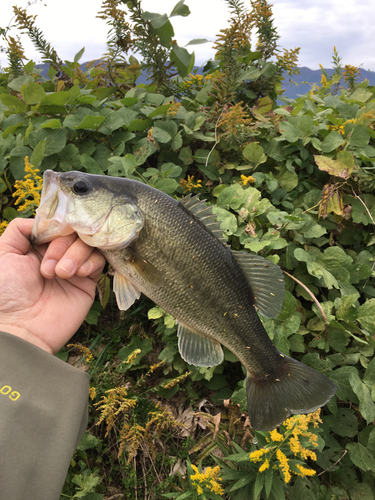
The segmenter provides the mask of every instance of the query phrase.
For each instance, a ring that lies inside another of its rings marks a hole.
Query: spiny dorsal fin
[[[219,241],[225,245],[227,245],[227,240],[223,235],[223,231],[220,227],[220,222],[217,221],[217,214],[213,214],[212,210],[212,206],[207,206],[203,200],[199,200],[199,195],[191,196],[193,195],[189,194],[180,201],[181,207],[191,215],[203,226],[211,232]]]
[[[179,322],[177,336],[178,334],[178,347],[182,358],[188,363],[195,366],[204,367],[210,367],[218,365],[223,361],[224,357],[223,351],[220,343],[212,339],[195,332]]]
[[[250,285],[254,295],[256,305],[262,315],[268,318],[276,317],[281,311],[285,293],[285,289],[282,271],[279,266],[270,261],[256,254],[251,254],[244,252],[232,250],[232,253],[245,275]]]
[[[230,250],[244,273],[250,285],[253,292],[257,307],[262,315],[268,318],[276,317],[281,311],[285,293],[284,281],[282,272],[279,266],[268,260],[256,254]],[[216,219],[217,215],[212,213],[212,206],[207,206],[204,201],[199,200],[199,195],[193,196],[190,194],[183,198],[180,202],[181,207],[196,219],[202,226],[206,228],[222,243],[229,248],[226,240],[220,227],[220,223]]]

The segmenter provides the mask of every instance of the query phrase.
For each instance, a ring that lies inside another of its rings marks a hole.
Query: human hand
[[[0,238],[0,330],[13,334],[26,340],[51,353],[56,353],[74,334],[85,318],[94,300],[96,283],[100,276],[105,262],[104,258],[98,251],[82,242],[75,234],[55,239],[50,243],[36,247],[36,251],[32,248],[29,240],[34,220],[26,219],[14,219]]]

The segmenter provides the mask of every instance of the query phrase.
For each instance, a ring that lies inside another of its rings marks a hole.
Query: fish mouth
[[[36,214],[30,240],[32,244],[39,245],[51,241],[60,236],[64,236],[74,233],[73,229],[69,227],[65,221],[68,205],[68,197],[61,189],[59,178],[59,174],[50,170],[46,170],[43,176],[43,186],[39,208],[36,210]]]

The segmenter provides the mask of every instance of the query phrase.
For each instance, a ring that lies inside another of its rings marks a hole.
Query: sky
[[[336,46],[343,65],[348,64],[368,70],[375,71],[375,41],[373,24],[375,16],[375,0],[273,0],[274,24],[278,30],[280,48],[292,49],[301,47],[298,65],[318,70],[321,63],[325,68],[332,67],[332,59],[333,47]],[[106,51],[107,26],[104,20],[95,18],[101,7],[102,0],[38,0],[28,8],[28,14],[33,15],[37,14],[36,24],[62,60],[73,60],[75,55],[81,48],[86,47],[81,62],[97,59]],[[218,32],[227,26],[229,14],[226,2],[222,0],[185,0],[185,4],[189,6],[191,13],[188,17],[175,17],[171,18],[178,44],[183,47],[191,40],[197,38],[207,38],[210,43],[186,47],[190,51],[195,51],[197,66],[201,65],[210,58],[214,58],[213,43]],[[28,2],[24,0],[0,0],[0,28],[6,28],[13,15],[12,6],[26,7]],[[144,11],[170,14],[178,0],[143,0],[142,4]],[[21,39],[27,57],[37,63],[41,62],[40,56],[26,36],[22,34]],[[0,51],[0,67],[7,67],[7,61],[5,53]],[[15,36],[19,31],[13,28],[8,34]],[[243,0],[244,4],[250,8],[250,0]],[[0,37],[0,47],[5,45]]]

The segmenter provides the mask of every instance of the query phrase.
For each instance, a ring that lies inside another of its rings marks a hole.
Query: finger
[[[105,263],[105,258],[95,249],[90,256],[79,268],[76,273],[78,277],[88,277],[96,282],[98,280],[103,270]]]
[[[1,253],[15,253],[19,255],[25,255],[30,249],[31,245],[29,240],[31,233],[34,221],[30,219],[17,218],[12,220],[0,238],[0,249]]]
[[[94,248],[87,245],[74,234],[71,235],[55,239],[50,244],[43,258],[41,269],[42,274],[48,278],[53,278],[56,276],[66,279],[74,275],[90,256],[94,250]]]

